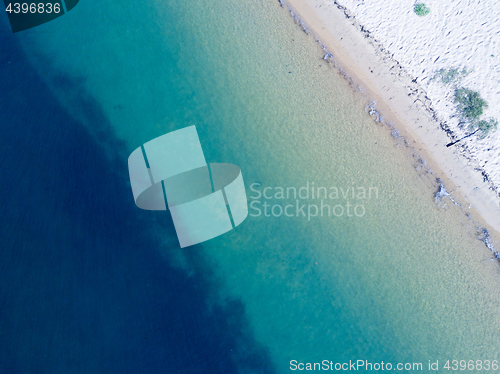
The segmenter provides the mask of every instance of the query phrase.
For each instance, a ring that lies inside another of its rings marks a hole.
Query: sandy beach
[[[373,105],[378,120],[396,128],[436,177],[441,180],[450,196],[480,228],[486,228],[496,243],[500,241],[500,201],[497,190],[500,185],[499,155],[500,131],[494,131],[484,139],[472,136],[452,147],[445,146],[470,132],[459,127],[451,97],[452,87],[446,87],[434,77],[439,69],[452,66],[464,67],[457,62],[464,58],[471,72],[463,79],[466,86],[476,75],[484,76],[492,73],[487,69],[498,71],[494,64],[479,65],[484,58],[476,55],[474,61],[461,55],[461,51],[471,54],[467,48],[478,43],[477,37],[467,39],[464,35],[462,44],[451,49],[460,51],[452,58],[445,35],[439,40],[440,35],[433,32],[432,27],[440,27],[451,35],[457,32],[465,33],[461,28],[463,19],[448,22],[446,17],[451,17],[449,10],[440,21],[437,8],[432,14],[436,25],[427,27],[432,20],[417,16],[413,11],[413,2],[395,3],[378,1],[367,3],[356,1],[345,1],[355,12],[337,1],[319,0],[286,0],[283,5],[289,7],[292,14],[308,32],[312,32],[325,51],[325,58],[331,60],[336,66]],[[490,78],[489,84],[470,87],[479,91],[489,104],[484,115],[500,118],[498,107],[494,105],[497,96],[495,80]],[[475,30],[482,27],[480,23],[467,24],[470,34],[478,36]],[[490,42],[495,45],[498,34],[489,27]],[[443,53],[447,57],[439,64],[432,65]],[[478,44],[482,48],[494,48],[485,41]],[[486,2],[481,7],[494,7],[494,2]],[[444,4],[438,9],[447,9]],[[368,28],[363,21],[369,22]]]

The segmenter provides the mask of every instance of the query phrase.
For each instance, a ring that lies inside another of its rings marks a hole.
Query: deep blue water
[[[128,184],[125,147],[116,138],[98,104],[81,87],[81,83],[60,75],[58,82],[79,93],[79,103],[94,126],[94,134],[66,113],[29,63],[17,40],[4,23],[0,23],[0,156],[2,164],[0,171],[0,239],[0,373],[234,373],[240,367],[263,373],[273,372],[268,352],[252,339],[242,302],[231,299],[224,307],[210,304],[207,298],[214,284],[206,267],[201,266],[191,275],[170,265],[159,253],[149,226],[153,212],[147,212],[147,220],[133,204],[124,203],[132,199]],[[179,250],[172,223],[168,215],[155,214],[154,224],[162,226],[172,239],[171,250]],[[192,265],[197,263],[196,252],[188,252]],[[113,157],[105,153],[110,146],[114,151]]]

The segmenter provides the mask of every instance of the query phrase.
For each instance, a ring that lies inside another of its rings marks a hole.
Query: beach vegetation
[[[461,115],[467,119],[471,123],[477,122],[479,118],[483,113],[485,108],[488,106],[485,100],[481,98],[479,92],[474,91],[467,88],[456,88],[454,96],[454,101],[457,105],[459,111]]]
[[[430,9],[426,4],[422,3],[416,3],[414,7],[414,11],[417,15],[422,17],[427,15],[430,13]]]
[[[480,138],[483,138],[487,136],[491,130],[497,129],[498,125],[498,121],[497,120],[493,118],[489,118],[488,120],[484,120],[478,121],[477,126],[477,130],[478,128],[481,132]],[[474,127],[475,126],[471,127],[474,128]]]
[[[463,77],[467,76],[470,72],[465,68],[461,69],[455,68],[444,69],[444,68],[437,71],[433,79],[440,79],[442,83],[447,84],[459,82]]]
[[[475,132],[479,132],[479,137],[483,138],[487,136],[491,130],[497,129],[498,125],[498,121],[494,118],[490,118],[486,120],[479,120],[484,111],[488,106],[487,102],[478,94],[480,93],[467,88],[457,88],[455,91],[454,100],[457,105],[457,109],[462,117],[469,122],[469,129]]]

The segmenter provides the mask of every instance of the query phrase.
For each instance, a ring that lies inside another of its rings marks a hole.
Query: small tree
[[[469,89],[465,88],[459,88],[455,90],[455,101],[458,105],[458,109],[462,116],[469,120],[471,124],[472,123],[476,122],[483,113],[484,109],[488,106],[485,100],[481,98],[479,92],[473,91]]]
[[[477,127],[481,132],[480,139],[485,138],[488,134],[490,130],[497,129],[498,125],[498,121],[493,118],[488,119],[490,120],[482,120],[477,123]],[[474,128],[474,126],[471,127]]]
[[[430,13],[430,9],[426,4],[422,3],[416,3],[414,7],[414,11],[417,15],[422,17],[427,15]]]
[[[469,129],[475,133],[480,131],[479,137],[482,138],[486,137],[490,131],[498,127],[498,123],[496,119],[490,118],[487,120],[479,120],[480,117],[488,106],[485,100],[481,98],[479,93],[466,88],[457,88],[455,91],[455,103],[457,104],[457,108],[462,117],[470,123]]]

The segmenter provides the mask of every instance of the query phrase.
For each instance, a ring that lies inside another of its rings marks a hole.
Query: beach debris
[[[440,179],[437,179],[438,184],[438,188],[436,194],[435,192],[434,199],[436,203],[438,203],[442,202],[443,199],[450,196],[450,195],[447,191],[443,183]]]
[[[376,101],[370,101],[367,107],[368,113],[371,116],[375,116],[375,121],[380,123],[383,122],[383,118],[378,111],[377,111],[375,107],[376,105]]]
[[[439,205],[444,207],[444,205],[442,205],[443,201],[447,198],[463,211],[465,214],[465,211],[461,204],[456,201],[451,194],[454,191],[448,192],[446,189],[443,182],[438,178],[436,180],[438,184],[436,194],[435,192],[434,199],[435,203]]]
[[[418,153],[414,152],[413,155],[414,158],[416,162],[416,170],[423,169],[429,173],[431,173],[432,175],[432,171],[430,169],[427,165],[425,161]],[[439,182],[439,179],[438,180]]]
[[[478,240],[482,241],[486,246],[492,253],[494,257],[490,261],[497,259],[500,263],[500,252],[496,251],[492,242],[491,241],[490,236],[487,229],[478,226],[473,220],[470,214],[466,212],[462,206],[458,202],[454,200],[450,193],[446,189],[443,182],[438,178],[437,181],[438,184],[436,193],[435,194],[435,202],[441,204],[444,199],[448,198],[457,206],[463,211],[469,220],[476,228],[477,232],[476,236]]]
[[[491,261],[496,260],[500,262],[500,252],[496,251],[492,243],[491,242],[489,234],[486,228],[481,228],[477,227],[478,230],[477,237],[480,241],[484,242],[484,243],[488,249],[490,249],[493,255],[493,258],[488,261]]]
[[[484,242],[487,247],[494,253],[495,258],[499,259],[500,261],[500,253],[496,252],[490,240],[490,237],[488,232],[486,228],[478,228],[478,232],[477,237],[480,241]]]
[[[326,52],[323,58],[323,60],[324,60],[328,62],[332,62],[333,60],[333,55],[328,52],[327,53],[325,49],[325,53]]]
[[[475,130],[475,131],[455,141],[451,142],[446,145],[446,147],[448,147],[452,146],[456,144],[462,140],[469,137],[473,135],[480,130],[478,129]]]
[[[495,259],[499,261],[500,261],[500,253],[496,251],[492,251],[494,255],[494,259]]]

